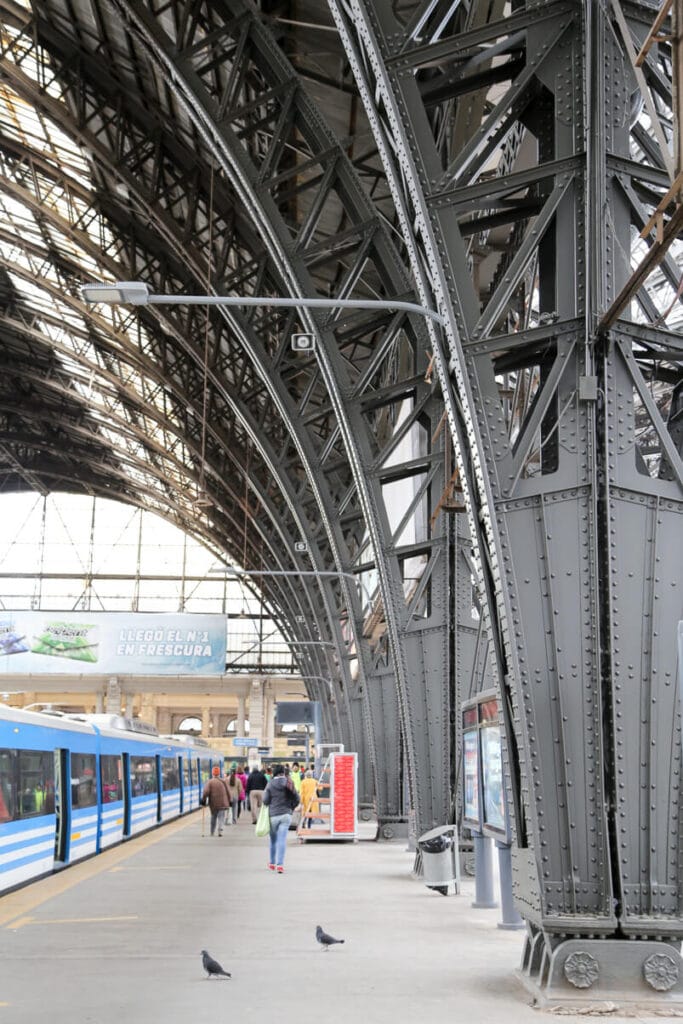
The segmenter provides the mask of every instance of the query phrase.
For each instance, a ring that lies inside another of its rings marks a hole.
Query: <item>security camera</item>
[[[291,335],[291,346],[294,351],[303,352],[309,352],[314,350],[315,346],[315,335],[308,333],[298,333]]]

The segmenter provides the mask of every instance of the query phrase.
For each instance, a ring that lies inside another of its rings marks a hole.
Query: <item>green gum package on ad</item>
[[[48,623],[40,636],[35,637],[34,642],[31,649],[33,653],[91,663],[96,663],[98,659],[98,652],[99,640],[97,626],[56,621]]]

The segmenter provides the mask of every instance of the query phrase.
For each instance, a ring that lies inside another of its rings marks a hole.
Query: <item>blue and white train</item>
[[[223,766],[223,754],[208,748],[207,742],[184,737],[162,737],[149,725],[112,715],[62,716],[19,710],[0,704],[0,893],[13,889],[199,807],[202,789],[214,765]]]

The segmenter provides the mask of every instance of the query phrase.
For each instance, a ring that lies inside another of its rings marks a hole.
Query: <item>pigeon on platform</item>
[[[211,957],[209,953],[205,950],[201,950],[203,969],[207,972],[207,978],[211,978],[213,976],[224,976],[230,978],[231,974],[225,971],[219,963]]]
[[[319,924],[316,929],[316,938],[326,951],[331,945],[336,944],[344,943],[345,939],[337,939],[326,933]]]

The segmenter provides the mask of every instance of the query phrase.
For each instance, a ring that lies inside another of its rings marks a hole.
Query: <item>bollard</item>
[[[514,907],[512,881],[511,849],[509,844],[496,843],[498,851],[502,920],[498,922],[497,927],[506,930],[517,930],[525,927],[525,922]]]
[[[499,906],[494,897],[493,884],[493,859],[492,855],[493,843],[491,839],[476,833],[472,833],[474,845],[475,863],[475,900],[471,906],[478,909],[489,909]]]

